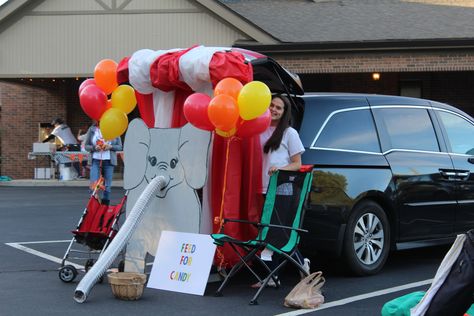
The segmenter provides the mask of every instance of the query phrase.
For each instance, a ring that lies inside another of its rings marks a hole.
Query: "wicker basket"
[[[111,285],[112,292],[116,298],[124,300],[138,300],[142,296],[144,285],[146,282],[146,276],[145,274],[125,272],[116,272],[108,274],[108,280]]]

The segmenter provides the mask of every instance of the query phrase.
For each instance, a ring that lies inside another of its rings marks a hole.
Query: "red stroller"
[[[86,259],[84,266],[85,273],[89,270],[107,247],[118,231],[119,227],[119,219],[124,210],[127,195],[125,194],[120,203],[114,206],[102,204],[96,196],[97,191],[100,187],[101,178],[98,182],[79,221],[76,230],[72,231],[73,237],[62,260],[59,272],[59,277],[62,281],[67,283],[71,282],[76,278],[78,271],[74,265],[70,264],[65,264],[67,259]],[[86,246],[89,250],[72,249],[75,243]],[[123,268],[123,259],[119,264],[119,270]],[[77,254],[74,258],[69,256],[73,253]]]

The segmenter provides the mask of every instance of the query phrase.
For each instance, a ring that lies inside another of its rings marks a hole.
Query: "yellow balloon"
[[[120,85],[112,92],[111,101],[113,107],[121,110],[127,114],[133,111],[137,103],[134,90],[131,86],[127,85]]]
[[[238,100],[239,109],[240,117],[245,120],[251,120],[256,118],[265,113],[271,102],[271,91],[265,83],[258,81],[253,81],[246,84],[239,93]]]
[[[128,126],[128,119],[126,114],[122,110],[115,108],[111,108],[102,114],[100,120],[99,125],[102,135],[105,140],[111,140],[123,134]]]

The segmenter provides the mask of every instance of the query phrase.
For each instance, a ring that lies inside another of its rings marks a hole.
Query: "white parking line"
[[[8,243],[5,244],[23,244],[21,245],[28,244],[36,244],[53,243],[60,243],[69,242],[72,240],[68,239],[70,240],[60,240],[42,241],[36,241],[24,242]]]
[[[24,246],[26,244],[30,244],[53,243],[59,243],[70,242],[70,240],[54,240],[52,241],[42,241],[28,242],[24,242],[4,243],[7,245],[12,247],[26,252],[40,257],[54,262],[60,264],[61,264],[62,260],[62,258],[55,257],[28,247]],[[76,269],[84,269],[84,266],[70,262],[71,261],[66,261],[65,264],[73,265]]]
[[[277,316],[292,316],[305,314],[319,311],[320,310],[329,308],[349,304],[358,301],[371,298],[396,292],[425,285],[432,283],[433,279],[427,279],[429,280],[420,281],[394,287],[376,291],[364,294],[354,296],[343,299],[322,304],[321,306],[315,309],[302,309],[276,315]]]

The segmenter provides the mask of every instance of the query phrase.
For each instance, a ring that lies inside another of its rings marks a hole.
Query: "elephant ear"
[[[125,138],[124,147],[124,189],[129,190],[135,188],[143,181],[147,165],[147,157],[150,140],[150,133],[148,128],[144,122],[140,119],[134,119],[129,125]]]
[[[211,134],[210,132],[198,129],[188,123],[183,127],[181,128],[178,152],[179,160],[183,167],[187,184],[194,189],[198,189],[203,187],[207,178],[208,157],[211,138]]]

